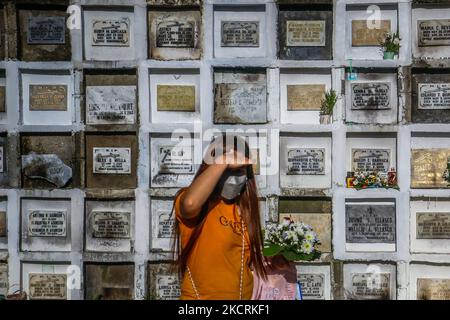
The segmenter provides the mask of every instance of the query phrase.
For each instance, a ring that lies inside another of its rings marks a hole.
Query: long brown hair
[[[263,239],[260,218],[260,213],[258,197],[258,192],[255,177],[252,165],[246,165],[247,175],[247,181],[245,187],[236,200],[236,204],[238,205],[244,219],[249,236],[250,242],[250,262],[258,275],[266,279],[266,271],[264,267],[262,253]],[[176,218],[174,227],[175,233],[175,237],[172,246],[172,251],[174,255],[174,261],[178,269],[181,280],[186,268],[188,259],[200,235],[205,219],[210,211],[220,200],[220,192],[218,183],[202,207],[194,222],[194,229],[185,247],[181,247],[181,239],[179,223]],[[243,151],[238,148],[238,144],[243,142],[244,146],[245,157],[250,159],[250,149],[247,142],[234,135],[233,140],[233,149],[236,151]],[[194,180],[204,172],[210,165],[203,160],[194,178]],[[226,150],[227,139],[225,134],[217,138],[221,144],[222,150]],[[175,199],[184,190],[188,187],[183,187],[175,194]],[[212,158],[216,156],[214,148],[211,153]],[[175,210],[173,205],[172,212]]]

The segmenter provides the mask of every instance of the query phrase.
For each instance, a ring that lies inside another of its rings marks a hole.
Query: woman
[[[174,248],[181,278],[181,299],[221,299],[226,300],[251,299],[253,287],[252,269],[265,279],[265,273],[261,250],[263,243],[256,183],[250,159],[250,150],[248,144],[241,138],[222,135],[212,142],[201,165],[190,186],[179,190],[175,198],[174,205],[176,217],[175,227],[177,235]]]

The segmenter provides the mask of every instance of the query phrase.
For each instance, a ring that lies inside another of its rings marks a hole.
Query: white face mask
[[[240,194],[244,187],[247,181],[247,175],[245,174],[242,174],[238,175],[228,175],[225,179],[223,183],[221,194],[221,195],[224,199],[231,200],[235,198]]]

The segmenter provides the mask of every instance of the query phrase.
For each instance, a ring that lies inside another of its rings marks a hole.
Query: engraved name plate
[[[29,85],[29,106],[30,110],[35,111],[67,111],[67,94],[68,90],[67,85]]]
[[[193,146],[159,146],[159,174],[194,174]]]
[[[130,239],[130,212],[104,211],[93,211],[91,223],[93,231],[92,237],[97,238],[124,239]]]
[[[450,157],[450,149],[413,149],[411,152],[411,188],[439,188],[447,186],[447,182],[442,178],[442,175],[447,166],[447,158]]]
[[[221,21],[221,47],[259,47],[259,21]]]
[[[417,299],[426,300],[450,300],[450,279],[426,278],[418,278],[417,281]]]
[[[215,85],[215,107],[214,118],[216,123],[263,123],[267,122],[267,89],[265,84],[247,83],[221,83]]]
[[[325,174],[325,165],[324,161],[325,153],[325,149],[315,148],[300,148],[298,149],[289,149],[287,156],[288,165],[287,174],[292,175],[321,175]]]
[[[28,235],[31,237],[66,237],[67,228],[66,217],[66,211],[46,210],[30,210],[29,214],[28,225]]]
[[[0,211],[0,237],[6,237],[7,235],[7,216],[5,211]]]
[[[351,110],[382,110],[391,109],[390,102],[390,83],[374,82],[369,82],[367,83],[353,83],[351,86]]]
[[[97,19],[92,21],[92,45],[95,46],[127,47],[130,46],[130,19],[127,17],[123,17],[119,19],[101,19],[103,20]]]
[[[395,205],[372,205],[346,204],[346,239],[347,243],[395,243],[396,238]]]
[[[320,110],[321,106],[321,102],[324,97],[325,89],[325,85],[319,84],[306,84],[302,85],[287,85],[287,111],[308,110]]]
[[[450,212],[416,212],[416,239],[450,239]]]
[[[418,83],[418,102],[418,109],[424,109],[428,110],[433,109],[450,109],[450,83]]]
[[[325,46],[325,20],[286,20],[286,46]]]
[[[65,30],[66,24],[65,17],[28,17],[27,44],[65,44]]]
[[[352,149],[352,171],[356,172],[369,171],[388,172],[390,168],[390,157],[391,149]]]
[[[437,19],[435,20],[421,20],[417,21],[418,31],[418,47],[431,46],[450,46],[450,19]]]
[[[170,212],[166,212],[162,211],[161,212],[157,212],[158,226],[158,238],[173,238],[175,234],[174,233],[174,229],[175,220],[173,217],[171,218]]]
[[[136,86],[88,86],[86,89],[86,120],[87,124],[133,124],[135,121],[136,99]]]
[[[177,276],[171,275],[165,275],[157,274],[156,277],[156,294],[159,299],[168,300],[176,300],[180,298],[181,292],[179,281]]]
[[[386,300],[390,298],[390,273],[358,273],[352,275],[351,288],[351,295],[360,299],[373,300]]]
[[[157,22],[156,29],[156,46],[159,47],[187,48],[194,48],[197,33],[196,22],[194,21],[179,21],[173,20],[167,21],[163,20]]]
[[[93,173],[108,174],[131,174],[131,148],[125,148],[115,147],[105,148],[93,147]]]
[[[308,300],[320,300],[324,299],[324,274],[302,274],[297,275],[298,280],[301,284],[302,291],[302,295],[303,299]]]
[[[56,274],[34,273],[29,273],[29,298],[33,300],[35,299],[44,300],[63,300],[67,299],[67,274]]]
[[[157,85],[157,111],[172,111],[195,112],[195,86],[191,85]]]
[[[370,20],[352,20],[352,47],[367,46],[379,46],[382,39],[384,39],[386,33],[391,31],[391,20],[380,20],[380,28],[369,29],[368,24],[370,25]]]

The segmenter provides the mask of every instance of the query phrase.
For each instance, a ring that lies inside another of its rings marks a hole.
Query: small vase
[[[386,52],[388,51],[384,52],[383,57],[384,60],[390,60],[394,59],[395,53],[396,52]]]
[[[331,124],[332,120],[332,116],[330,115],[320,115],[320,124]]]

